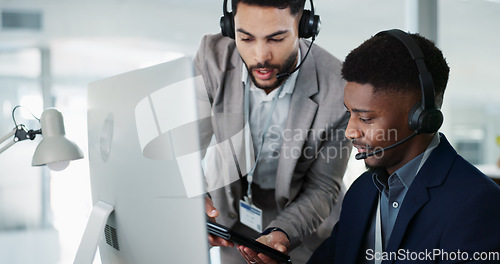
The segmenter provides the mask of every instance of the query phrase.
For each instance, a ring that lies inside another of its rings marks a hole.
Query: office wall
[[[1,109],[0,136],[14,128],[10,115],[13,106],[24,102],[39,117],[43,104],[56,106],[64,113],[67,136],[79,144],[86,156],[83,160],[73,162],[66,171],[51,174],[49,179],[44,180],[42,171],[30,167],[32,149],[36,143],[22,142],[0,155],[0,229],[0,238],[15,229],[21,233],[40,229],[43,217],[50,222],[57,234],[55,252],[46,257],[46,263],[53,263],[55,253],[59,263],[69,263],[74,256],[91,208],[86,135],[86,88],[88,83],[102,78],[165,61],[183,54],[194,55],[202,34],[219,32],[219,19],[222,13],[222,1],[202,0],[101,0],[74,1],[50,0],[43,1],[24,0],[0,0],[0,11],[39,12],[42,18],[41,30],[14,30],[0,29],[0,103]],[[500,59],[500,1],[470,0],[439,0],[438,5],[438,42],[451,67],[450,81],[444,103],[445,122],[443,130],[462,154],[475,163],[494,163],[500,156],[500,148],[495,141],[500,132],[500,67],[498,63]],[[378,31],[390,28],[405,28],[406,2],[399,0],[316,0],[315,7],[322,20],[322,28],[316,42],[342,60],[352,49]],[[349,183],[364,169],[361,161],[351,161],[346,179]],[[41,59],[36,58],[40,48],[50,51],[46,62],[50,67],[47,76],[41,76]],[[43,185],[49,183],[49,213],[43,213]],[[17,261],[13,253],[8,256],[0,254],[0,263],[27,263]],[[40,81],[42,77],[49,79],[50,86],[44,88]],[[26,50],[35,58],[24,62]],[[33,256],[40,263],[44,263],[42,254]],[[17,252],[22,252],[25,248],[18,248]],[[44,99],[43,93],[51,95]]]

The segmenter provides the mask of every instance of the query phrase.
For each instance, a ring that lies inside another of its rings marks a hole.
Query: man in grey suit
[[[232,0],[232,13],[225,11],[221,21],[222,34],[204,36],[195,59],[196,71],[203,78],[212,112],[211,129],[203,129],[205,146],[214,146],[209,142],[217,141],[217,147],[207,151],[205,169],[209,172],[211,166],[216,168],[213,176],[207,178],[211,199],[207,198],[207,215],[220,223],[290,255],[294,263],[305,263],[314,250],[331,232],[331,228],[338,218],[338,209],[334,206],[343,198],[342,182],[351,150],[351,144],[345,138],[344,134],[348,119],[342,100],[344,83],[340,76],[341,62],[326,51],[303,39],[313,37],[313,42],[319,30],[319,17],[315,14],[311,0],[311,10],[304,10],[305,0],[264,1],[260,0]],[[268,257],[241,246],[235,250],[232,243],[209,235],[211,245],[221,246],[222,263],[267,263],[272,260]],[[236,168],[232,170],[228,164],[236,164]]]

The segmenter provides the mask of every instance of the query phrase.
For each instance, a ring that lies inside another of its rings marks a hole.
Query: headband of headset
[[[419,77],[422,95],[422,102],[415,104],[409,113],[408,119],[409,127],[418,134],[423,133],[436,133],[443,123],[443,116],[441,111],[437,107],[435,103],[435,91],[432,76],[427,69],[424,59],[423,53],[417,43],[410,35],[403,31],[398,29],[390,29],[392,30],[383,31],[376,34],[376,36],[387,35],[391,36],[397,39],[405,45],[417,67],[419,73]]]
[[[314,14],[314,7],[313,2],[314,1],[310,0],[311,10],[304,10],[301,19],[299,23],[299,38],[315,38],[319,34],[321,22],[319,16]],[[220,24],[222,35],[229,37],[233,39],[235,38],[234,16],[233,12],[229,12],[227,9],[227,0],[224,0],[223,5],[223,15],[220,20]]]

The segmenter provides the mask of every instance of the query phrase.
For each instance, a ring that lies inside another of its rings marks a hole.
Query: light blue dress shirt
[[[299,70],[297,70],[285,81],[283,89],[279,95],[275,110],[272,114],[270,125],[262,147],[262,152],[253,176],[253,183],[257,184],[263,189],[274,189],[276,185],[276,175],[283,137],[282,137],[286,124],[291,100]],[[274,90],[268,94],[263,90],[255,86],[255,85],[248,76],[248,71],[245,65],[243,65],[242,74],[242,81],[245,86],[250,81],[250,102],[249,121],[255,155],[257,155],[261,140],[265,122],[270,112],[272,100],[279,89]],[[301,59],[299,50],[297,66]]]

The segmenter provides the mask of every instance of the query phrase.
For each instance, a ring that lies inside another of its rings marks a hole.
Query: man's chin
[[[262,89],[266,91],[273,90],[281,85],[282,82],[280,81],[275,79],[274,81],[268,80],[262,81],[264,80],[255,80],[254,78],[254,83],[256,87]]]
[[[385,167],[382,163],[381,161],[374,157],[368,157],[368,158],[364,160],[365,166],[367,170],[372,171],[376,171],[383,168],[385,169]]]
[[[367,170],[373,173],[382,173],[387,174],[387,170],[384,166],[370,165],[365,161],[365,165]]]

